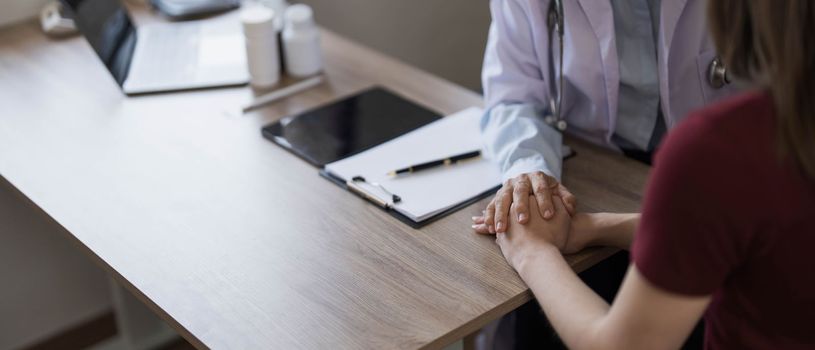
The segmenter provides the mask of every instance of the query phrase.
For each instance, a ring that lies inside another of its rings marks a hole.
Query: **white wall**
[[[308,4],[314,8],[315,17],[319,24],[368,46],[475,91],[481,92],[480,73],[490,20],[488,0],[301,0],[288,0]]]
[[[39,11],[49,0],[0,0],[0,26],[20,21],[38,15]]]
[[[14,349],[40,341],[110,310],[111,304],[108,281],[104,272],[89,259],[69,238],[62,228],[18,192],[4,179],[0,176],[0,349]]]

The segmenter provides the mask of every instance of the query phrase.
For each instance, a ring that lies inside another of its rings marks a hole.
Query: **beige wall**
[[[481,92],[480,71],[490,18],[488,0],[299,0],[314,7],[316,19],[321,25],[432,73],[438,75],[475,91]]]
[[[39,11],[48,0],[0,0],[0,26],[20,21],[37,15]]]

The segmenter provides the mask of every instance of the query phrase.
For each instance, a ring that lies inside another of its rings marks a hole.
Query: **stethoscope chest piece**
[[[719,89],[726,85],[730,83],[730,78],[729,80],[727,69],[720,57],[715,57],[711,62],[708,69],[708,82],[710,86],[716,89]]]

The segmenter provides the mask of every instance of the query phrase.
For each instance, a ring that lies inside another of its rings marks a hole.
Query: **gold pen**
[[[481,150],[476,150],[448,157],[443,159],[435,160],[415,165],[392,171],[387,174],[390,176],[396,176],[398,175],[412,173],[427,169],[434,168],[440,166],[448,166],[462,161],[476,158],[481,156]]]

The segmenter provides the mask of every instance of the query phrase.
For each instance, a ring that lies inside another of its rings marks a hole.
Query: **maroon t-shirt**
[[[666,291],[686,295],[713,295],[712,301],[705,314],[705,347],[720,349],[752,348],[773,349],[815,348],[815,183],[801,174],[789,159],[782,159],[776,141],[775,115],[770,96],[763,92],[751,92],[697,112],[669,134],[657,156],[645,197],[642,218],[632,247],[633,261],[646,280]]]

